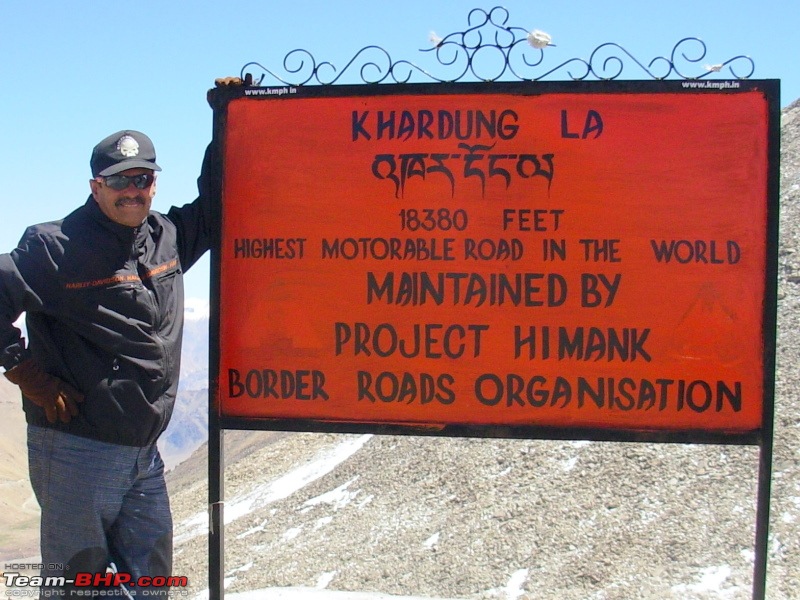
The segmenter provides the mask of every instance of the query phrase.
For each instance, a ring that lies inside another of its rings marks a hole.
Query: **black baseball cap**
[[[131,168],[143,168],[158,171],[162,169],[155,163],[156,157],[154,146],[149,137],[139,131],[131,130],[123,130],[106,137],[94,147],[90,161],[91,170],[93,177],[109,176]]]

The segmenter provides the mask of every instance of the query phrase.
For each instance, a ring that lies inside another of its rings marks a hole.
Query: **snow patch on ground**
[[[373,435],[368,434],[346,440],[332,450],[321,453],[309,462],[289,472],[275,480],[255,487],[245,494],[226,502],[224,510],[224,521],[226,525],[250,513],[255,509],[286,498],[307,485],[329,473],[363,447],[363,446]],[[208,530],[208,513],[204,511],[193,515],[176,526],[175,544],[179,545],[197,536],[205,534]],[[330,494],[336,494],[335,490]]]

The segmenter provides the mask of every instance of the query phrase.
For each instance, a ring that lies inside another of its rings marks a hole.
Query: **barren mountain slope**
[[[239,448],[226,469],[226,514],[233,519],[226,526],[226,567],[230,592],[274,586],[303,586],[457,598],[589,599],[751,598],[758,448],[747,447],[458,439],[376,436],[372,437],[297,434],[271,438],[265,447]],[[800,399],[800,337],[800,242],[797,229],[800,207],[800,104],[784,110],[782,148],[779,318],[775,444],[768,596],[772,600],[800,598]],[[207,586],[206,493],[203,472],[189,476],[177,469],[183,481],[173,496],[176,526],[176,574],[189,576],[194,590]],[[331,455],[353,451],[335,467],[330,467]],[[242,440],[241,433],[229,432],[227,437]]]

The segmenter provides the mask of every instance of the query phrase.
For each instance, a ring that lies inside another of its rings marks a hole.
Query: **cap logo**
[[[126,158],[131,158],[137,156],[139,152],[139,144],[131,135],[125,135],[119,139],[116,146],[118,151]]]

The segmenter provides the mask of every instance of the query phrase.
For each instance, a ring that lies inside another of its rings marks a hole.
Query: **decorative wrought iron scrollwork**
[[[257,62],[249,62],[241,68],[242,79],[251,67],[262,70],[254,85],[286,85],[299,86],[311,84],[330,85],[341,83],[355,71],[363,84],[425,82],[494,81],[538,81],[557,78],[560,73],[565,73],[570,80],[581,81],[594,77],[600,80],[614,80],[621,76],[627,65],[636,65],[642,74],[654,80],[661,80],[673,77],[684,79],[702,79],[727,69],[735,79],[748,79],[756,68],[749,56],[740,55],[714,65],[705,65],[691,75],[686,69],[704,61],[707,51],[705,43],[698,38],[688,37],[677,42],[668,56],[657,56],[645,64],[622,46],[613,42],[604,43],[593,50],[587,59],[574,57],[549,68],[544,66],[546,48],[555,47],[546,33],[508,25],[510,14],[503,6],[487,10],[475,8],[468,13],[468,29],[441,37],[432,37],[433,46],[419,51],[433,54],[441,67],[451,72],[450,76],[438,76],[408,60],[394,60],[386,49],[373,45],[360,49],[340,71],[329,61],[320,62],[306,49],[291,50],[283,59],[284,74],[278,74]],[[269,76],[274,82],[265,81]]]

